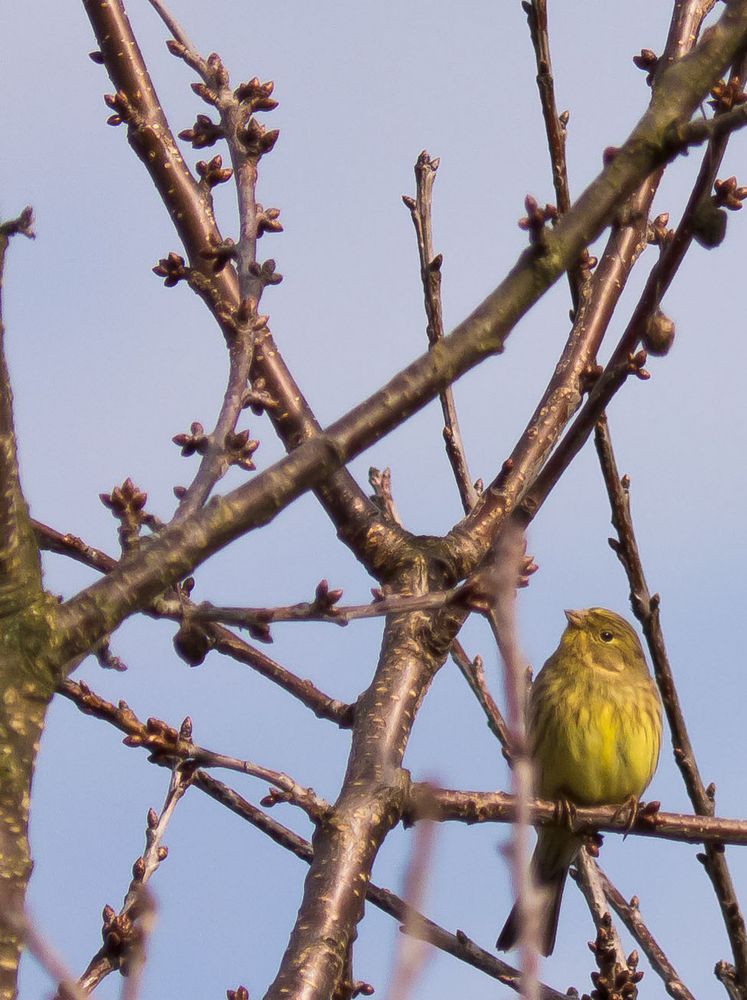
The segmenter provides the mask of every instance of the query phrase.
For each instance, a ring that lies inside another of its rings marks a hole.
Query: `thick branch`
[[[418,932],[428,942],[510,987],[516,991],[520,991],[521,977],[519,971],[478,946],[461,931],[452,934],[410,908],[403,900],[390,891],[370,882],[365,886],[366,898],[379,908],[401,922],[403,926]],[[313,860],[313,850],[311,844],[248,802],[234,790],[199,770],[194,777],[194,785],[269,836],[273,841],[291,852],[308,864]],[[562,1000],[566,995],[542,985],[541,1000]]]
[[[37,751],[53,686],[41,652],[48,647],[56,602],[46,597],[42,585],[39,551],[20,483],[17,458],[10,380],[5,357],[4,331],[0,317],[0,749],[0,921],[0,1000],[16,997],[16,979],[23,934],[24,897],[31,870],[28,830],[30,792]],[[18,233],[32,237],[31,210],[27,209],[16,219],[0,225],[0,293],[6,253],[10,238]]]
[[[233,319],[241,302],[236,270],[228,265],[216,274],[204,255],[224,243],[211,209],[185,163],[170,130],[121,0],[111,0],[104,4],[96,0],[82,0],[94,30],[108,72],[117,92],[123,93],[136,113],[128,124],[128,139],[149,173],[171,217],[194,270],[201,277],[200,292],[229,339],[233,333]],[[317,493],[343,539],[369,569],[375,569],[380,541],[400,534],[382,522],[373,506],[347,471],[339,470],[322,484],[320,476]],[[277,403],[267,411],[286,448],[292,449],[301,441],[318,433],[319,427],[305,399],[286,366],[267,328],[255,344],[252,377]]]
[[[11,237],[19,233],[33,239],[32,210],[28,208],[16,219],[0,224],[0,620],[38,598],[42,591],[41,572],[38,550],[30,525],[28,509],[20,484],[13,414],[12,392],[5,351],[5,331],[2,319],[2,298],[5,258]]]
[[[371,685],[357,703],[350,755],[343,785],[334,807],[334,821],[320,828],[314,838],[314,858],[306,881],[297,919],[278,973],[266,996],[268,1000],[278,1000],[289,995],[302,1000],[330,997],[343,973],[346,953],[364,909],[361,888],[368,881],[376,854],[389,830],[399,821],[407,790],[407,777],[400,766],[417,710],[434,675],[443,662],[447,649],[421,641],[428,624],[425,614],[417,612],[388,619],[379,662]],[[423,589],[426,582],[422,568],[406,582],[416,592]]]
[[[182,525],[169,527],[132,558],[128,558],[105,580],[93,585],[66,605],[61,613],[67,632],[60,647],[60,659],[76,656],[225,544],[252,528],[271,520],[280,509],[326,477],[404,419],[484,357],[500,350],[514,324],[604,227],[622,198],[666,158],[664,137],[673,120],[687,118],[713,80],[732,59],[747,36],[747,2],[729,5],[721,19],[692,54],[665,71],[650,107],[626,144],[553,230],[547,234],[543,253],[528,249],[502,285],[463,324],[349,414],[249,483],[203,510]],[[470,545],[461,535],[456,574],[467,572],[482,558],[487,538]]]

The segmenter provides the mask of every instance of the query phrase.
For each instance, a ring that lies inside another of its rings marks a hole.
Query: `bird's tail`
[[[580,839],[569,831],[556,828],[545,828],[540,831],[531,864],[539,898],[538,915],[539,925],[536,938],[540,952],[548,957],[554,949],[561,903],[568,869],[581,844]],[[499,951],[508,951],[518,943],[521,930],[517,903],[512,909],[495,945]]]

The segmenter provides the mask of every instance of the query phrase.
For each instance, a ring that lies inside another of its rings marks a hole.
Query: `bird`
[[[557,649],[549,657],[533,684],[528,707],[528,738],[535,769],[535,792],[540,798],[557,800],[569,806],[630,805],[633,818],[641,796],[651,781],[658,763],[662,728],[660,696],[648,668],[638,634],[624,618],[609,609],[594,607],[583,610],[565,610],[567,624]],[[534,881],[540,897],[538,947],[548,957],[554,949],[561,901],[568,870],[582,845],[582,836],[573,832],[569,826],[541,827],[531,863]],[[497,940],[497,950],[509,950],[519,942],[520,922],[515,904]]]

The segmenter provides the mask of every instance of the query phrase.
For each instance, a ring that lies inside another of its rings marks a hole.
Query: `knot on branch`
[[[266,390],[266,383],[264,378],[259,377],[254,380],[252,388],[245,391],[242,398],[242,409],[250,408],[253,413],[258,416],[267,411],[277,409],[278,405],[278,401]]]
[[[720,79],[713,87],[710,92],[712,98],[708,103],[717,115],[725,113],[747,101],[747,95],[738,76],[733,76],[727,81]]]
[[[181,450],[182,457],[189,457],[196,453],[203,455],[207,450],[209,443],[208,436],[205,434],[203,425],[195,420],[190,426],[190,434],[184,433],[172,436],[172,440]]]
[[[192,668],[203,664],[208,652],[215,646],[215,640],[205,629],[185,617],[173,639],[173,646],[178,656]],[[184,739],[191,739],[191,725],[188,737],[184,735]]]
[[[167,257],[160,259],[157,265],[152,268],[153,273],[160,277],[164,277],[164,283],[165,287],[174,287],[180,280],[188,280],[190,271],[186,266],[184,258],[174,252],[170,252]]]
[[[646,72],[646,83],[651,86],[659,64],[659,58],[652,49],[642,48],[639,55],[633,57],[633,63],[637,68]]]
[[[5,237],[9,237],[20,234],[30,239],[35,239],[35,234],[33,227],[33,210],[31,206],[26,206],[16,218],[2,223],[0,223],[0,234]]]
[[[143,910],[143,906],[137,907],[137,902],[125,913],[118,913],[109,905],[105,906],[102,913],[102,937],[105,951],[108,957],[113,960],[124,976],[128,975],[130,958],[141,950],[143,942],[143,933],[137,922],[137,918]],[[140,891],[145,897],[145,889]]]
[[[121,486],[117,486],[109,493],[101,493],[99,497],[104,506],[111,510],[115,518],[120,522],[119,535],[120,543],[124,551],[130,548],[136,541],[141,528],[145,526],[154,530],[159,526],[156,518],[146,512],[144,508],[147,500],[147,494],[139,489],[129,476]]]
[[[118,126],[124,123],[135,125],[141,124],[135,108],[124,91],[119,90],[114,94],[108,94],[104,95],[104,101],[107,106],[115,112],[107,120],[107,124],[114,126]]]
[[[227,182],[233,176],[233,170],[230,168],[224,168],[222,162],[222,157],[218,154],[209,161],[197,161],[196,168],[197,173],[206,187],[210,190],[220,184]]]
[[[596,384],[603,373],[603,367],[595,362],[589,362],[581,372],[579,380],[579,390],[582,395],[589,393]]]
[[[326,579],[322,579],[316,586],[314,599],[310,606],[311,612],[313,614],[329,615],[333,617],[337,614],[335,606],[341,599],[343,595],[343,589],[330,589],[329,583]]]
[[[242,984],[235,990],[228,989],[226,992],[227,1000],[249,1000],[249,994],[247,989]]]
[[[589,947],[594,955],[599,971],[590,973],[595,988],[590,995],[590,1000],[634,1000],[638,994],[637,986],[645,974],[637,969],[639,957],[635,950],[628,957],[624,966],[617,961],[617,957],[610,913],[605,913],[601,919],[595,942],[589,942]]]
[[[179,133],[179,138],[190,143],[196,149],[204,148],[212,146],[220,139],[224,138],[224,133],[222,128],[211,120],[209,116],[202,114],[198,114],[195,121],[194,125],[189,129],[184,130]]]
[[[96,644],[92,651],[102,669],[109,669],[119,672],[123,672],[127,670],[127,666],[118,656],[114,655],[111,649],[109,637],[106,636],[99,640]]]
[[[634,375],[641,380],[648,380],[651,374],[644,367],[647,360],[647,352],[643,349],[634,354],[630,354],[626,363],[626,368],[629,373]]]
[[[597,266],[598,258],[589,253],[588,248],[584,248],[580,255],[577,265],[579,271],[584,278],[588,277],[592,270]]]

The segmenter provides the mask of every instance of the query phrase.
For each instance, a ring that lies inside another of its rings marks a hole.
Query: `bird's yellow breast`
[[[565,797],[579,804],[621,803],[632,796],[640,797],[652,778],[658,761],[661,727],[659,704],[651,678],[626,678],[624,682],[588,671],[572,671],[572,679],[564,672],[544,678],[538,698],[533,697],[531,725],[537,771],[537,789],[540,796],[546,798]]]

